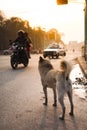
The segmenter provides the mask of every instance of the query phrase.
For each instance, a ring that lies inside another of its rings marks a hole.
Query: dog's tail
[[[69,77],[70,73],[72,69],[72,64],[70,62],[63,60],[61,61],[60,62],[60,71],[65,72],[66,78],[67,80]]]

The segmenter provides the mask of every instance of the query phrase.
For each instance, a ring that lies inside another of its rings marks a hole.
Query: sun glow
[[[4,11],[6,16],[9,17],[10,17],[14,16],[19,17],[25,20],[29,20],[30,25],[33,27],[39,26],[46,29],[47,30],[51,28],[55,28],[58,29],[59,32],[63,32],[65,34],[66,38],[66,39],[73,40],[80,39],[84,39],[84,10],[83,12],[84,7],[84,3],[70,3],[66,5],[63,5],[59,6],[56,4],[56,0],[23,0],[24,1],[18,0],[20,1],[16,0],[14,1],[12,0],[0,0],[0,9]]]

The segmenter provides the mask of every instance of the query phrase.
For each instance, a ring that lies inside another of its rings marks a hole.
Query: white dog
[[[57,104],[57,98],[56,89],[58,93],[58,99],[62,107],[62,115],[60,117],[61,120],[64,120],[65,115],[65,111],[64,98],[65,93],[67,93],[70,103],[71,107],[70,115],[74,116],[73,115],[73,108],[72,93],[72,85],[70,80],[69,77],[70,72],[72,68],[68,62],[66,61],[61,61],[60,65],[60,69],[59,70],[55,70],[49,60],[46,59],[42,57],[41,58],[40,56],[39,61],[38,67],[41,78],[41,82],[42,82],[43,89],[45,96],[45,100],[44,105],[47,105],[48,101],[47,94],[47,87],[49,87],[53,89],[54,97],[54,102],[53,106],[56,106]]]

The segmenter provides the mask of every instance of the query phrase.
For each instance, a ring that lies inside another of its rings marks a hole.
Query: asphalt
[[[81,70],[82,70],[85,77],[87,78],[87,62],[84,57],[85,56],[80,56],[82,57],[78,57],[77,60],[80,66]]]

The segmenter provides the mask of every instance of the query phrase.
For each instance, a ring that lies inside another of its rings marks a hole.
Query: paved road
[[[0,56],[0,130],[71,130],[87,130],[87,126],[86,122],[87,118],[87,104],[83,101],[79,99],[79,97],[74,94],[75,116],[76,117],[72,118],[68,115],[69,109],[69,103],[67,99],[67,97],[65,97],[66,110],[66,114],[65,121],[60,121],[58,117],[61,112],[61,108],[59,102],[57,108],[53,108],[52,104],[53,102],[53,94],[51,90],[52,89],[48,89],[49,103],[47,107],[43,106],[44,95],[42,89],[40,78],[38,71],[38,63],[39,55],[32,55],[32,57],[29,64],[27,68],[23,68],[21,65],[17,70],[13,70],[10,65],[10,57],[8,56]],[[71,60],[77,56],[78,55],[71,55],[69,52],[65,58],[69,60]],[[56,69],[58,63],[61,58],[59,59],[55,59],[51,60]],[[76,106],[78,101],[80,104],[80,106]],[[79,107],[82,106],[83,104],[83,108]]]

